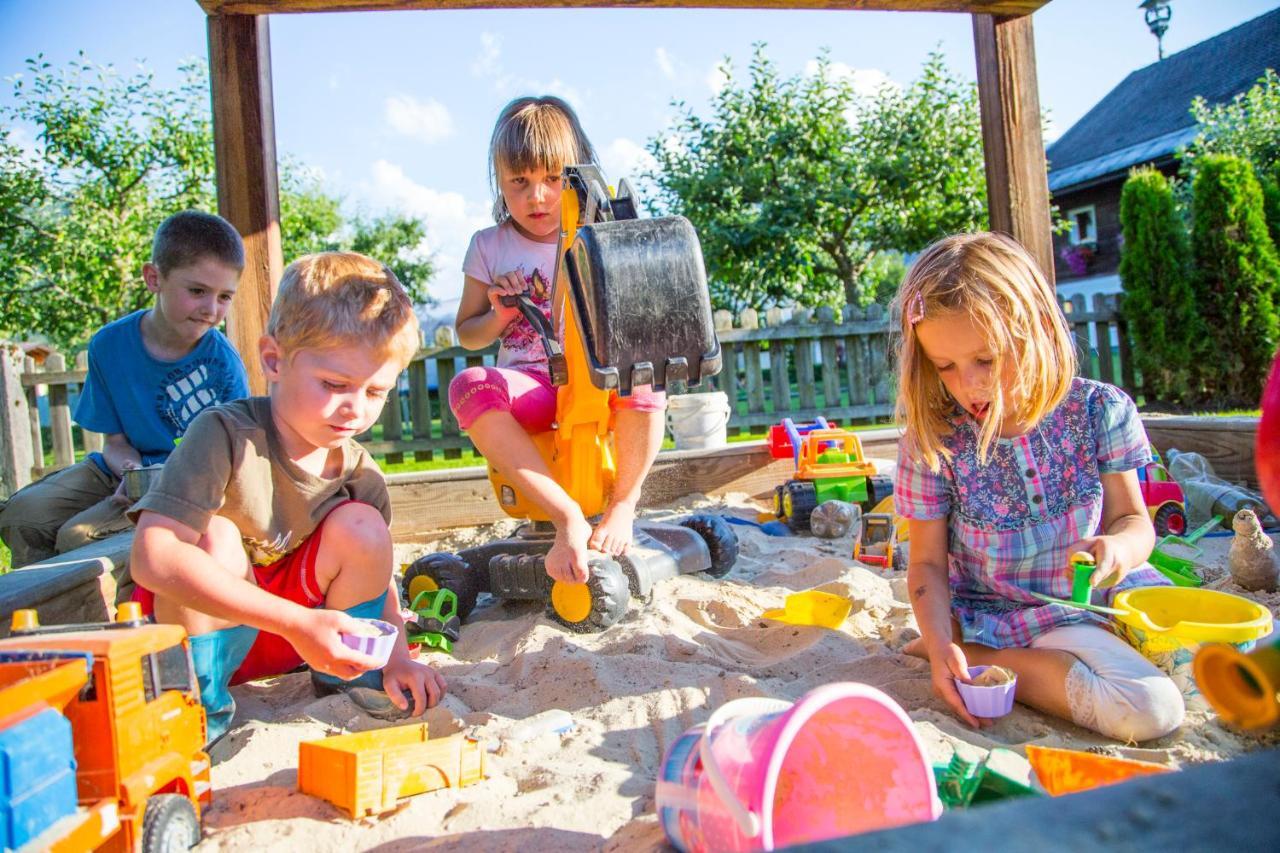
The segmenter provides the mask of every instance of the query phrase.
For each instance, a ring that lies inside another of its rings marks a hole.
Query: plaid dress
[[[900,516],[920,521],[948,517],[949,573],[953,612],[962,627],[964,640],[997,648],[1026,646],[1036,636],[1063,625],[1086,622],[1108,625],[1106,617],[1061,605],[1042,603],[1029,594],[1029,590],[1060,598],[1070,598],[1069,550],[1074,543],[1097,532],[1102,518],[1103,492],[1100,475],[1136,469],[1152,461],[1148,440],[1132,400],[1122,391],[1107,384],[1076,377],[1066,399],[1037,426],[1023,436],[996,439],[985,467],[978,460],[978,430],[976,422],[958,406],[952,422],[955,431],[942,442],[952,454],[936,474],[909,457],[905,447],[900,447],[895,488],[895,508]],[[1168,584],[1164,577],[1146,564],[1129,573],[1118,586],[1095,593],[1094,602],[1108,605],[1116,592],[1134,587]]]

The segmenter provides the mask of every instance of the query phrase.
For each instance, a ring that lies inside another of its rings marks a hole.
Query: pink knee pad
[[[654,391],[651,385],[633,387],[631,395],[627,396],[615,395],[611,401],[611,406],[614,410],[627,409],[643,412],[663,412],[666,408],[666,396],[665,391]]]
[[[526,431],[533,433],[548,430],[554,420],[556,391],[548,378],[536,372],[510,368],[481,366],[467,368],[456,375],[450,384],[448,395],[450,407],[462,428],[467,430],[482,413],[493,410],[510,412]]]

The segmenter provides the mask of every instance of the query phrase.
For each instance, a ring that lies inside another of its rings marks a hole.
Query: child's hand
[[[415,660],[398,649],[392,656],[383,670],[383,686],[392,703],[403,710],[409,707],[407,696],[413,696],[412,716],[418,717],[428,709],[437,705],[447,690],[445,680],[433,667]]]
[[[1096,562],[1096,568],[1090,579],[1090,586],[1094,589],[1111,587],[1120,582],[1131,570],[1123,562],[1114,536],[1102,535],[1082,539],[1070,548],[1070,552],[1084,551],[1093,555]],[[1070,566],[1066,571],[1071,571]]]
[[[352,649],[342,641],[340,634],[345,633],[359,635],[362,629],[360,622],[342,611],[323,609],[305,610],[297,627],[284,635],[299,655],[313,670],[345,680],[351,680],[371,669],[379,667],[379,660]]]
[[[930,660],[932,684],[935,694],[945,701],[952,711],[972,728],[982,728],[990,726],[993,721],[974,717],[968,710],[955,684],[955,679],[959,678],[966,683],[970,681],[967,660],[963,650],[956,643],[949,643],[943,651],[930,654]]]
[[[528,286],[522,270],[518,269],[496,276],[488,288],[487,294],[492,310],[500,317],[508,319],[514,319],[520,312],[518,307],[505,305],[501,302],[504,296],[517,296],[527,292]]]

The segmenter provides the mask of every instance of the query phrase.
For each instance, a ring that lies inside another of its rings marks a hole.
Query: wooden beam
[[[1143,424],[1150,440],[1163,455],[1172,447],[1184,452],[1197,452],[1204,456],[1213,468],[1216,475],[1231,483],[1242,484],[1256,491],[1259,487],[1255,463],[1255,445],[1259,418],[1252,416],[1223,417],[1167,416],[1143,416]]]
[[[208,17],[208,36],[219,213],[236,227],[245,241],[246,265],[233,306],[227,317],[229,337],[245,363],[252,394],[264,394],[266,389],[257,350],[283,266],[280,242],[279,205],[268,23],[266,17],[235,14],[221,14]]]
[[[207,14],[261,14],[360,11],[388,11],[450,9],[494,9],[588,7],[609,8],[707,8],[797,10],[863,10],[964,13],[1015,16],[1031,14],[1050,0],[196,0]]]
[[[1031,15],[1008,17],[975,13],[973,23],[991,230],[1010,234],[1022,244],[1039,264],[1051,286],[1055,281],[1046,164],[1042,134]]]

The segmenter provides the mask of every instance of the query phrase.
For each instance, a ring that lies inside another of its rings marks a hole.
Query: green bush
[[[1186,231],[1176,208],[1172,186],[1161,172],[1152,168],[1134,169],[1123,188],[1120,205],[1123,244],[1119,271],[1124,290],[1122,309],[1134,341],[1136,366],[1142,375],[1145,398],[1183,404],[1193,397],[1189,378],[1198,343],[1205,339],[1204,328],[1196,309],[1195,295],[1188,277],[1190,254]]]
[[[1280,282],[1280,264],[1264,218],[1262,192],[1251,164],[1239,157],[1210,154],[1198,162],[1193,190],[1193,275],[1201,316],[1211,335],[1204,338],[1203,354],[1194,365],[1208,397],[1219,403],[1253,406],[1257,404],[1277,342],[1278,323],[1274,301]]]

